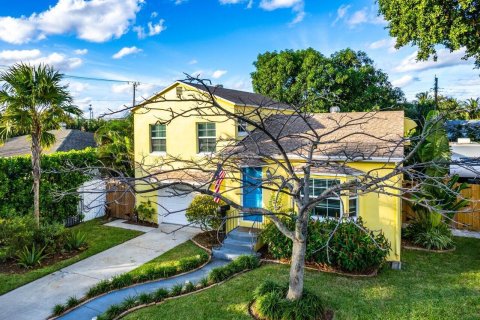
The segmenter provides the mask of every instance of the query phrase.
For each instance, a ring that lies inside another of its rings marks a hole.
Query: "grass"
[[[169,267],[173,266],[176,267],[179,265],[179,261],[183,258],[194,257],[205,252],[205,251],[197,246],[191,241],[189,240],[173,248],[161,255],[155,258],[133,270],[128,273],[134,275],[138,275],[148,271],[148,269],[168,266]]]
[[[306,287],[323,298],[326,306],[335,311],[335,319],[463,319],[467,320],[480,319],[480,239],[456,238],[457,251],[449,253],[431,253],[409,250],[404,250],[402,271],[384,270],[375,278],[357,279],[322,273],[308,271],[306,275]],[[169,301],[159,305],[139,310],[124,318],[129,320],[150,319],[162,319],[166,320],[181,319],[251,319],[247,313],[247,304],[252,299],[254,290],[265,278],[280,282],[286,282],[288,278],[288,267],[279,265],[267,265],[235,278],[220,286],[189,296]]]
[[[86,238],[88,243],[88,248],[76,256],[56,263],[20,274],[14,274],[0,273],[0,295],[12,290],[21,286],[74,263],[103,251],[140,235],[143,232],[112,227],[104,226],[102,219],[96,219],[81,224],[72,228],[76,232],[80,232],[86,234]]]

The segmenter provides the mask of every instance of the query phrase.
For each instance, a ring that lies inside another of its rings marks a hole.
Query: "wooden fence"
[[[465,208],[455,214],[454,221],[451,226],[459,229],[465,229],[475,231],[480,231],[480,185],[474,184],[470,184],[469,188],[461,191],[463,198],[471,200],[469,205]],[[410,218],[414,216],[414,213],[411,208],[407,200],[403,200],[402,207],[402,219],[404,223]]]
[[[134,210],[135,206],[135,197],[133,193],[128,190],[128,186],[120,182],[116,181],[110,181],[107,185],[107,193],[106,197],[107,209],[107,214],[111,217],[119,218],[124,219],[130,219],[133,215]]]

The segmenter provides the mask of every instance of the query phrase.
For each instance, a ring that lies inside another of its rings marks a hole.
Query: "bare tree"
[[[312,218],[312,212],[318,204],[329,198],[356,197],[372,193],[403,199],[407,199],[406,193],[420,190],[423,182],[438,188],[445,188],[444,177],[428,177],[422,168],[446,165],[432,161],[421,163],[414,160],[419,147],[429,134],[425,132],[412,138],[404,137],[403,111],[378,112],[311,114],[305,106],[288,106],[266,99],[258,107],[250,107],[253,101],[243,100],[244,108],[234,109],[225,107],[216,96],[221,88],[210,86],[207,80],[189,77],[185,81],[193,88],[183,93],[179,100],[183,101],[182,108],[175,106],[175,101],[160,95],[145,99],[134,111],[138,114],[153,112],[158,124],[173,125],[178,119],[193,117],[210,122],[244,126],[245,134],[243,138],[224,136],[216,141],[215,151],[195,158],[168,153],[153,160],[136,156],[136,177],[128,177],[116,172],[112,175],[129,186],[128,192],[141,195],[168,188],[171,193],[165,196],[180,196],[194,192],[220,198],[233,209],[226,219],[234,219],[251,215],[263,215],[277,227],[279,231],[293,242],[288,293],[287,298],[294,301],[301,298],[303,290],[308,223]],[[264,166],[268,168],[261,177],[250,177],[251,188],[258,188],[272,194],[272,207],[252,208],[244,206],[234,195],[240,193],[245,181],[240,173],[245,166]],[[310,181],[313,175],[324,173],[349,177],[325,187],[320,194],[311,192]],[[284,221],[292,216],[279,212],[284,198],[290,199],[294,222],[294,229],[289,229]],[[224,187],[218,193],[210,187],[217,179],[219,169],[226,172]],[[353,167],[351,163],[376,161],[380,164],[373,169],[361,170]],[[343,207],[336,218],[339,224],[348,216],[349,210]],[[421,200],[418,205],[434,209],[434,204]],[[100,167],[103,176],[109,176],[109,169]],[[417,181],[415,184],[403,184],[404,179]],[[167,215],[176,213],[164,207]],[[158,198],[157,204],[162,207],[162,199]],[[412,146],[405,150],[405,144]]]

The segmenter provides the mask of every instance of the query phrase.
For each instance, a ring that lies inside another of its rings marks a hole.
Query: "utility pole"
[[[435,74],[434,83],[434,95],[435,105],[435,109],[438,110],[438,78]]]
[[[139,82],[135,82],[135,81],[132,83],[133,87],[133,95],[132,108],[135,107],[136,103],[136,89],[139,84]]]
[[[90,120],[93,120],[93,109],[91,103],[89,106],[89,114]]]

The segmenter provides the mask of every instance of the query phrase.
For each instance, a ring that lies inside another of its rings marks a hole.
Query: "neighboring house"
[[[270,190],[252,189],[247,180],[259,176],[269,176],[271,170],[279,174],[278,168],[255,157],[257,148],[275,157],[276,149],[271,141],[262,134],[251,133],[245,140],[246,128],[230,119],[223,121],[221,117],[197,116],[182,116],[165,123],[171,117],[173,109],[179,114],[190,109],[193,102],[188,99],[191,92],[206,95],[203,87],[177,81],[152,97],[153,104],[140,104],[133,109],[135,134],[135,161],[143,164],[143,170],[136,170],[136,178],[146,177],[137,185],[138,191],[150,187],[148,182],[155,178],[155,170],[162,171],[156,164],[162,159],[172,156],[184,159],[201,160],[222,146],[222,141],[235,138],[240,142],[233,148],[241,149],[246,160],[239,172],[233,173],[242,177],[244,185],[239,185],[239,180],[225,180],[221,190],[231,190],[225,196],[250,208],[267,207],[272,194]],[[403,159],[404,113],[400,111],[377,112],[371,121],[355,126],[348,126],[330,135],[332,143],[321,145],[314,157],[320,164],[312,169],[311,187],[315,195],[327,186],[338,181],[353,179],[368,171],[387,174]],[[355,197],[330,198],[313,209],[316,216],[336,216],[341,209],[349,217],[362,217],[370,230],[382,230],[391,243],[390,261],[400,261],[401,229],[401,197],[373,192]],[[298,134],[299,138],[282,141],[287,151],[299,157],[295,167],[301,175],[303,163],[301,137],[307,127],[295,119],[289,106],[272,100],[262,95],[217,87],[209,87],[220,105],[231,112],[252,113],[258,112],[268,119],[266,124],[274,133],[284,131],[289,134]],[[163,189],[157,192],[141,193],[137,196],[137,204],[150,198],[156,205],[158,222],[186,224],[185,210],[195,195],[167,196],[176,193],[167,189]],[[324,113],[313,115],[310,125],[320,134],[325,133],[346,119],[364,118],[365,113]],[[265,217],[252,215],[228,220],[227,233],[238,227],[261,227],[265,222]],[[198,183],[199,177],[190,176],[189,170],[163,175],[161,181],[165,183],[179,179],[186,182],[190,178]],[[401,186],[401,178],[396,177],[389,181],[392,185]],[[291,206],[291,199],[283,199],[284,206]],[[228,212],[229,216],[237,215],[233,210]],[[349,166],[338,165],[347,161]],[[324,159],[332,161],[326,166]],[[341,143],[334,142],[338,138],[342,139]],[[174,161],[169,166],[176,166]],[[364,133],[359,135],[354,132]]]
[[[82,150],[88,147],[96,147],[96,143],[94,139],[94,134],[89,132],[85,132],[78,130],[63,129],[48,131],[55,135],[56,141],[53,145],[43,150],[43,154],[49,154],[60,151]],[[3,145],[0,145],[0,157],[8,157],[26,155],[31,154],[31,142],[28,136],[24,135],[25,136],[19,136],[8,139]]]
[[[462,180],[467,182],[479,184],[480,182],[480,143],[476,142],[472,142],[469,138],[460,138],[455,142],[450,142],[451,155],[451,159],[453,163],[450,166],[450,175],[458,174]]]

